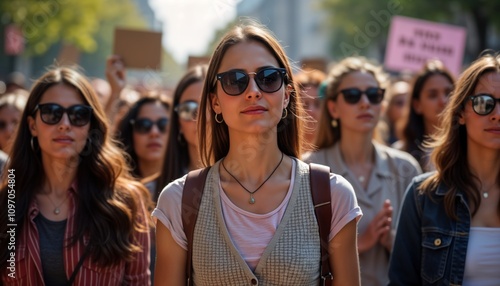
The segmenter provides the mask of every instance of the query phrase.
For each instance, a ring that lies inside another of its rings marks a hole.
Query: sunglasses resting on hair
[[[166,117],[162,117],[164,118],[161,118],[156,121],[152,121],[151,119],[145,118],[140,118],[135,120],[131,120],[130,122],[133,126],[133,130],[138,133],[145,134],[149,133],[152,129],[154,125],[156,125],[161,133],[165,133],[167,129],[168,124],[168,120]]]
[[[174,111],[178,114],[179,118],[185,121],[196,121],[198,112],[198,103],[195,101],[190,100],[179,104],[174,108]]]
[[[344,98],[345,101],[350,104],[355,104],[359,102],[363,94],[367,94],[366,95],[368,99],[371,104],[378,104],[383,100],[385,92],[385,89],[380,88],[376,87],[372,87],[363,91],[358,88],[351,88],[340,90],[339,92],[343,94]]]
[[[475,113],[479,115],[487,115],[491,113],[494,109],[496,105],[496,102],[500,102],[500,98],[494,98],[492,95],[488,94],[479,94],[477,95],[469,96],[468,98],[473,101],[472,102],[472,106]]]
[[[282,87],[286,73],[286,69],[280,68],[269,67],[267,68],[263,68],[256,72],[247,72],[240,70],[230,70],[216,75],[216,80],[220,80],[222,88],[227,95],[236,96],[242,94],[248,86],[250,78],[250,74],[254,74],[254,79],[261,91],[268,93],[272,93],[278,91]]]
[[[52,103],[48,103],[46,104],[39,104],[34,108],[33,114],[35,114],[37,110],[40,110],[40,114],[41,120],[45,123],[49,125],[54,125],[60,122],[62,118],[64,113],[67,113],[71,125],[80,127],[88,124],[91,118],[92,113],[92,109],[90,106],[78,104],[65,108],[58,104]]]

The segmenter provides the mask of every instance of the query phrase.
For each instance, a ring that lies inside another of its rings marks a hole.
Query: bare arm
[[[169,230],[158,220],[156,227],[156,247],[157,253],[154,280],[154,285],[182,286],[186,285],[185,271],[185,267],[187,255],[187,252],[175,242]]]
[[[351,286],[361,285],[360,278],[359,264],[357,246],[357,223],[355,218],[341,229],[339,233],[329,242],[329,251],[330,255],[329,258],[331,270],[334,277],[333,285],[338,286],[346,285]]]

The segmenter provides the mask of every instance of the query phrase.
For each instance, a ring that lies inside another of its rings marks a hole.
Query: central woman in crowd
[[[203,90],[198,121],[200,158],[206,166],[210,166],[195,228],[192,260],[194,285],[318,285],[320,278],[320,239],[310,191],[308,165],[297,159],[301,154],[302,142],[300,120],[303,112],[297,98],[290,65],[282,48],[267,30],[254,24],[236,27],[223,37],[212,57]],[[357,222],[361,214],[351,185],[339,175],[330,174],[332,216],[329,241],[330,263],[335,285],[360,285],[356,242]],[[187,242],[181,219],[181,198],[186,176],[171,183],[162,191],[153,214],[158,220],[156,234],[157,244],[156,285],[186,285],[185,264],[187,257]]]

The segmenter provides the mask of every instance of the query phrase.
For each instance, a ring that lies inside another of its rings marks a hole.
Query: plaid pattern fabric
[[[233,244],[226,228],[221,209],[220,193],[218,181],[219,175],[219,162],[212,167],[208,175],[195,229],[193,245],[193,257],[194,281],[196,285],[254,285],[256,281],[260,285],[318,285],[320,265],[320,242],[319,233],[310,191],[308,165],[296,159],[297,166],[294,185],[291,197],[284,215],[272,239],[263,254],[254,273],[247,265]]]

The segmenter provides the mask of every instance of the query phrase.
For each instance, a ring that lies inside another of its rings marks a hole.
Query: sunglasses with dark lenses
[[[195,101],[185,101],[185,102],[178,104],[174,109],[174,111],[178,114],[179,118],[185,121],[195,121],[197,120],[198,110],[199,104]]]
[[[222,88],[227,95],[236,96],[242,94],[248,86],[250,79],[250,74],[254,74],[254,79],[261,91],[268,93],[272,93],[278,91],[282,87],[286,73],[286,68],[275,68],[271,67],[262,69],[256,72],[247,73],[241,70],[232,70],[217,74],[216,79],[220,81]]]
[[[0,131],[6,130],[9,126],[10,125],[12,124],[14,127],[15,128],[17,127],[18,123],[17,121],[11,122],[4,121],[0,121]]]
[[[38,104],[34,109],[33,113],[34,115],[38,109],[40,112],[40,116],[43,122],[49,125],[54,125],[59,123],[65,113],[67,113],[71,125],[80,127],[85,125],[89,123],[91,118],[92,112],[92,107],[85,105],[75,105],[65,108],[58,104],[52,103],[48,103],[46,104]]]
[[[134,120],[131,120],[130,123],[132,124],[133,128],[134,131],[141,134],[145,134],[149,133],[152,129],[155,124],[161,133],[165,133],[167,129],[168,123],[168,119],[165,117],[159,119],[157,121],[153,121],[147,118],[142,118]]]
[[[477,95],[469,96],[469,99],[472,100],[472,106],[475,113],[479,115],[487,115],[493,111],[496,105],[496,102],[500,102],[500,98],[494,98],[492,95],[488,94],[479,94]]]
[[[371,104],[378,104],[383,100],[385,92],[385,89],[374,87],[366,89],[367,90],[363,91],[358,88],[351,88],[340,90],[340,93],[342,93],[346,102],[350,104],[355,104],[359,102],[363,94],[367,94],[366,95],[368,99]]]

